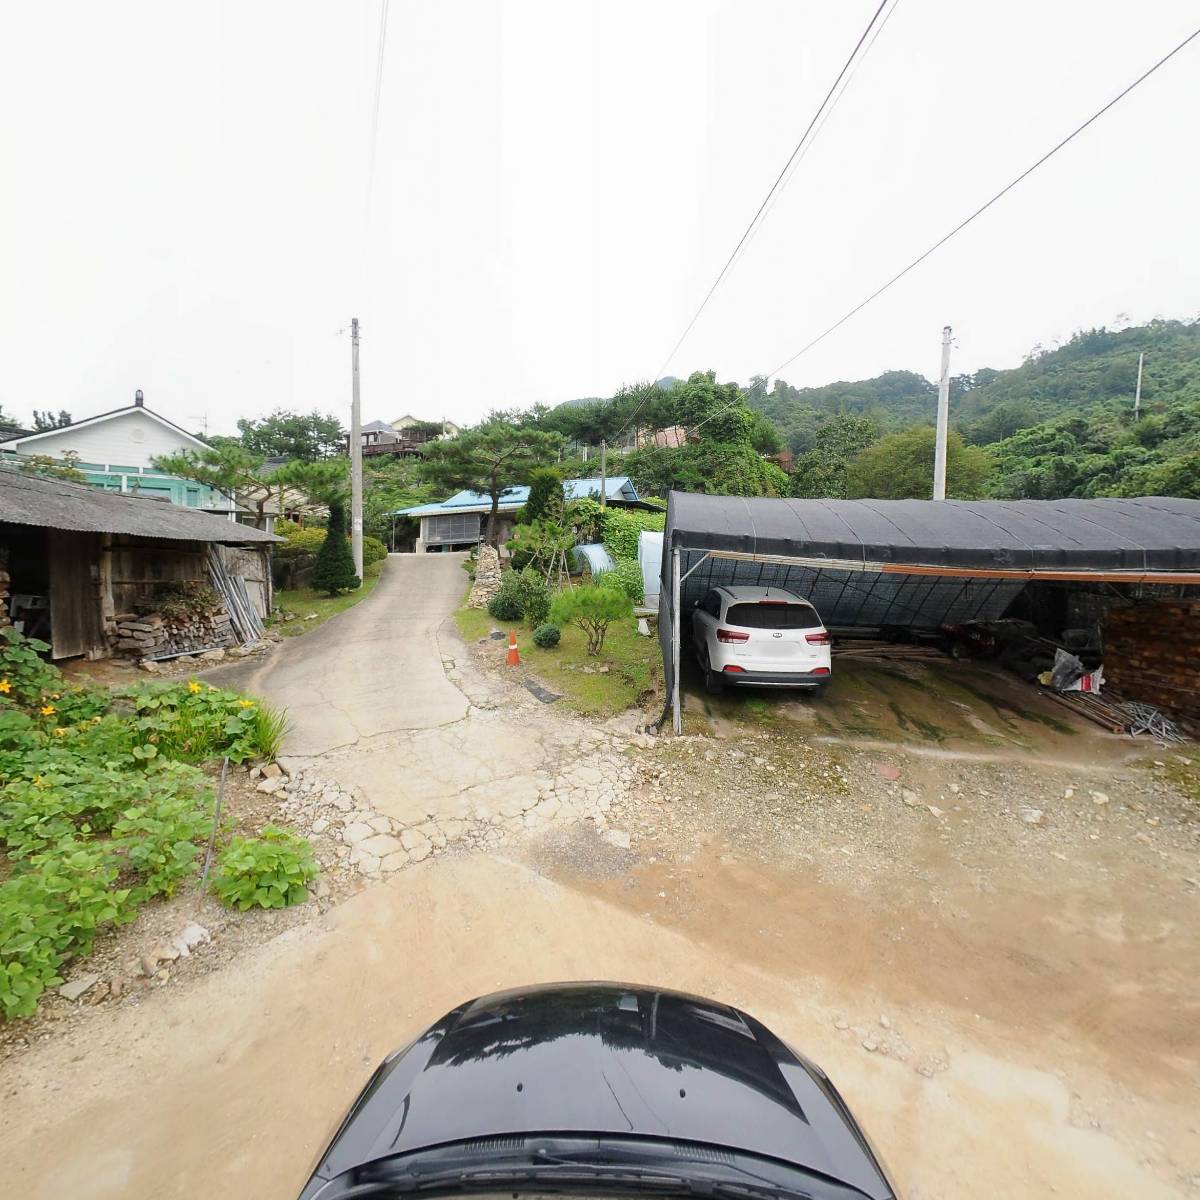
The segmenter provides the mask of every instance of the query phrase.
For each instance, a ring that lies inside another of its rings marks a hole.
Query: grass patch
[[[637,634],[636,620],[614,621],[609,627],[601,655],[588,655],[586,634],[575,626],[563,627],[559,646],[545,650],[534,645],[530,629],[520,622],[498,622],[484,610],[463,607],[454,616],[461,636],[469,643],[477,642],[495,629],[516,631],[523,664],[551,690],[562,695],[564,705],[584,715],[609,716],[639,705],[640,699],[657,686],[661,678],[661,660],[657,638]],[[595,670],[607,666],[607,672]]]
[[[278,620],[275,625],[281,635],[289,637],[300,636],[318,627],[331,617],[346,610],[366,598],[378,583],[383,563],[377,562],[365,567],[363,584],[360,589],[333,597],[306,587],[297,589],[281,590],[276,593],[276,604],[281,611],[288,611],[296,614],[296,619],[289,621]]]

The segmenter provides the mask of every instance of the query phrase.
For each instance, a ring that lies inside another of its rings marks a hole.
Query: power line
[[[389,0],[381,0],[376,70],[370,136],[369,163],[364,216],[364,226],[369,218],[375,173],[377,141],[381,98],[384,72],[385,52],[389,6]]]
[[[1091,116],[963,220],[911,262],[830,326],[770,372],[768,378],[773,376],[823,340],[911,271],[969,225],[1130,93],[1200,35],[1198,28]]]
[[[1200,27],[1188,36],[1010,182],[906,266],[799,350],[768,373],[767,378],[773,377],[831,334],[896,283],[976,219],[1150,77],[1200,35]],[[712,413],[697,424],[696,429],[733,406],[726,405]]]
[[[772,199],[800,156],[802,148],[822,116],[838,88],[889,1],[881,0],[850,54],[810,120],[802,135],[779,173],[699,306],[651,381],[649,388],[621,432],[631,425],[649,397],[656,381],[660,377],[689,334],[755,229]]]

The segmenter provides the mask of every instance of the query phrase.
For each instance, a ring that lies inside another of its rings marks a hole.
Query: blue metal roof
[[[415,506],[395,511],[394,515],[417,517],[477,511],[491,511],[491,497],[485,493],[463,490],[442,502]],[[563,485],[566,500],[577,500],[600,495],[600,478],[595,478],[565,480]],[[607,499],[636,501],[640,498],[628,476],[612,476],[606,480],[605,494]],[[528,498],[530,487],[523,485],[507,489],[500,495],[499,511],[512,511],[524,505]]]

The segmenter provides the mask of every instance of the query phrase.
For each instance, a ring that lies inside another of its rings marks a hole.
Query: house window
[[[426,519],[426,527],[423,540],[428,544],[441,544],[478,541],[480,534],[480,515],[476,513],[431,516]]]

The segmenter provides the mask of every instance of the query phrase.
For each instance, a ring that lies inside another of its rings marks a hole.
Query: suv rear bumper
[[[752,671],[747,670],[732,672],[722,670],[719,674],[720,679],[727,685],[736,686],[783,687],[815,687],[828,684],[831,679],[830,673],[818,674],[810,672],[786,672]]]

